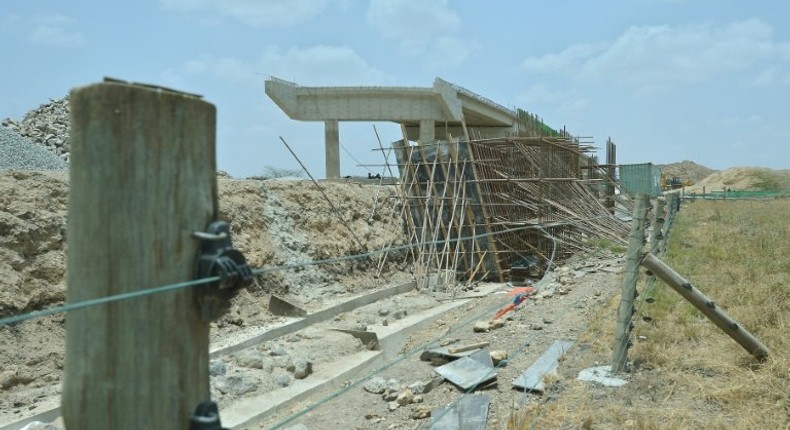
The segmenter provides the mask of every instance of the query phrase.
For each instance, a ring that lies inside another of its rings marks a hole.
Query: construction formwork
[[[398,161],[408,234],[414,243],[427,244],[418,249],[415,258],[439,270],[452,270],[470,279],[504,280],[509,278],[515,268],[544,267],[548,261],[563,259],[581,245],[584,234],[595,228],[581,223],[591,217],[592,212],[608,213],[594,194],[598,184],[595,179],[583,179],[580,161],[591,148],[580,145],[576,139],[559,134],[551,137],[516,137],[423,144],[416,145],[402,140],[393,144]]]

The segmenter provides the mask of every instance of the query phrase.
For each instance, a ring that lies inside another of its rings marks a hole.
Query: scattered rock
[[[16,372],[12,370],[8,370],[0,372],[0,388],[9,388],[15,385],[16,376]]]
[[[382,377],[374,377],[367,381],[363,387],[364,390],[370,393],[375,394],[382,394],[387,388],[387,381]]]
[[[249,350],[243,351],[235,355],[236,361],[239,366],[248,368],[261,369],[263,368],[263,357],[258,351],[254,350]]]
[[[552,324],[553,322],[553,320],[547,318],[543,318],[543,323],[546,324]]]
[[[413,399],[413,403],[421,403],[424,401],[424,397],[421,395],[415,395]]]
[[[395,401],[391,401],[388,403],[388,407],[389,411],[393,411],[399,408],[401,406]]]
[[[494,350],[489,352],[494,366],[496,366],[501,362],[507,360],[508,356],[508,355],[507,351],[501,350]]]
[[[285,373],[279,373],[274,379],[275,384],[280,387],[286,387],[290,385],[291,381],[290,377]]]
[[[388,308],[382,308],[378,310],[378,315],[382,317],[389,315],[391,312],[392,311]]]
[[[539,323],[534,323],[530,325],[530,328],[533,330],[540,331],[538,330],[543,330],[543,325]]]
[[[295,379],[303,379],[312,373],[312,362],[305,357],[301,356],[296,356],[291,359],[288,364],[286,368],[289,372],[292,372]]]
[[[505,326],[505,320],[500,319],[496,319],[489,322],[489,328],[490,330],[494,330]]]
[[[427,392],[426,390],[427,386],[426,382],[422,381],[417,381],[413,383],[408,387],[410,391],[414,394],[422,394]]]
[[[281,345],[277,345],[269,351],[269,355],[274,356],[284,356],[288,354],[287,350]]]
[[[490,323],[487,321],[479,321],[475,323],[473,327],[473,331],[478,333],[483,332],[488,332],[490,329]]]
[[[399,405],[404,406],[410,404],[414,402],[414,395],[411,390],[407,389],[398,394],[396,401]]]
[[[382,395],[382,399],[389,402],[391,401],[395,401],[398,397],[399,394],[397,390],[386,390]]]
[[[236,396],[238,396],[258,390],[258,385],[251,378],[238,376],[230,376],[226,377],[219,377],[215,382],[215,386],[222,394],[230,394]]]
[[[427,381],[420,380],[413,383],[408,387],[411,392],[416,395],[428,393],[444,382],[444,378],[436,376]]]
[[[209,375],[214,377],[218,376],[225,375],[227,371],[226,365],[224,362],[217,360],[210,362],[209,367]],[[0,379],[0,381],[0,387],[2,384]]]
[[[423,419],[427,418],[431,416],[431,408],[425,404],[414,409],[411,414],[411,418],[414,419]]]

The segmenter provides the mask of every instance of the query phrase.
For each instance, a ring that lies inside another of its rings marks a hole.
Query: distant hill
[[[790,170],[775,170],[766,168],[748,167],[734,167],[722,171],[716,172],[696,183],[694,186],[687,188],[687,192],[692,192],[701,193],[704,186],[707,192],[714,191],[721,191],[728,189],[735,191],[781,191],[790,190]]]
[[[683,181],[690,181],[695,184],[714,173],[717,172],[716,170],[700,165],[688,160],[683,160],[683,161],[675,163],[663,165],[658,165],[667,177],[679,177]]]

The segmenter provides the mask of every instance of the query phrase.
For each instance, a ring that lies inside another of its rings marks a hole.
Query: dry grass
[[[628,384],[620,388],[607,388],[579,382],[574,378],[580,369],[610,363],[613,343],[617,298],[598,314],[561,367],[561,377],[551,392],[513,415],[511,429],[617,429],[622,428],[645,429],[790,429],[790,261],[790,200],[766,202],[699,202],[687,205],[681,211],[670,235],[669,252],[664,260],[726,309],[728,313],[769,347],[773,353],[765,363],[759,363],[672,290],[658,283],[652,293],[655,303],[641,305],[635,317],[634,344],[628,355],[632,363]],[[650,323],[642,320],[647,314],[653,319]]]

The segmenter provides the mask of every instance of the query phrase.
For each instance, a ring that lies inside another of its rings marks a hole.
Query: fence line
[[[64,305],[57,307],[25,313],[8,317],[0,318],[0,326],[9,325],[36,318],[44,317],[97,305],[136,298],[220,281],[220,276],[215,276],[187,281],[146,289],[103,297]],[[461,241],[502,234],[528,230],[542,230],[541,226],[534,226],[530,225],[498,231],[451,239],[403,245],[357,254],[313,261],[284,265],[268,268],[258,268],[252,270],[253,275],[259,275],[317,265],[333,264],[351,260],[366,258],[376,255],[404,250],[427,245]]]

